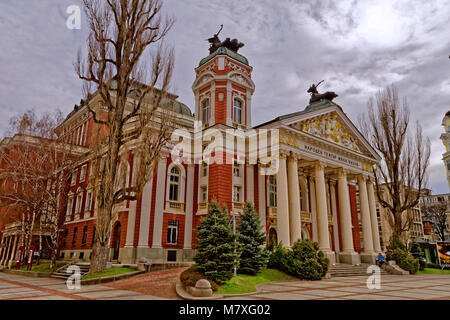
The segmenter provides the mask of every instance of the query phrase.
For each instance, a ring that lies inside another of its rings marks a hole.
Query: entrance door
[[[117,260],[119,256],[120,245],[121,235],[121,226],[120,222],[118,222],[115,224],[114,231],[114,247],[113,260]]]

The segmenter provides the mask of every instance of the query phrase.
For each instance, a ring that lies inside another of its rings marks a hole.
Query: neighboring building
[[[171,156],[169,146],[163,150],[153,176],[144,188],[137,201],[127,201],[114,207],[115,218],[112,227],[110,259],[129,264],[134,263],[142,257],[155,261],[190,261],[194,252],[193,245],[197,241],[195,230],[208,211],[208,202],[215,199],[232,211],[241,211],[246,201],[253,202],[267,235],[289,247],[299,238],[308,238],[318,242],[321,249],[332,261],[355,264],[362,262],[373,263],[377,253],[381,250],[373,180],[372,166],[380,161],[380,157],[353,124],[339,105],[327,100],[318,101],[301,110],[293,107],[293,112],[252,128],[252,95],[255,89],[252,79],[252,68],[245,57],[226,47],[221,47],[200,61],[195,71],[196,77],[192,87],[195,98],[195,117],[188,107],[177,101],[175,94],[168,97],[177,107],[177,125],[192,134],[205,134],[213,132],[225,136],[226,130],[239,128],[247,133],[264,129],[279,129],[279,136],[273,135],[279,142],[279,159],[275,158],[278,171],[269,175],[263,174],[268,168],[264,161],[252,162],[248,152],[239,160],[229,149],[216,150],[214,156],[232,160],[208,164],[207,159],[193,164],[175,162]],[[89,261],[95,232],[97,178],[100,171],[96,171],[93,160],[87,156],[80,160],[69,181],[69,192],[62,197],[64,239],[60,258]],[[86,148],[90,146],[97,131],[91,115],[86,105],[76,107],[58,129],[60,140]],[[121,148],[121,168],[125,168],[128,183],[132,183],[137,159],[134,155],[131,140]],[[102,101],[97,93],[88,103],[95,110],[102,109]],[[203,139],[202,147],[206,148],[210,139]],[[195,128],[196,121],[202,121],[202,128]],[[246,139],[246,150],[254,148]],[[357,214],[357,200],[361,208],[361,215]],[[277,157],[276,149],[271,150],[271,156]],[[256,150],[261,154],[261,140]],[[363,232],[359,232],[360,221]],[[356,195],[356,187],[360,195]]]
[[[415,207],[408,209],[406,214],[402,214],[404,219],[403,223],[407,223],[406,219],[410,219],[410,223],[409,230],[403,232],[402,237],[403,242],[407,244],[413,240],[425,239],[424,228],[421,215],[419,202]],[[377,213],[379,217],[380,227],[381,230],[380,235],[380,241],[383,245],[385,251],[389,243],[390,237],[392,236],[394,227],[393,226],[393,218],[391,213],[388,208],[384,208],[379,202],[377,197]],[[380,187],[381,194],[384,201],[391,202],[389,194],[386,189],[383,183]]]
[[[450,193],[433,195],[431,194],[431,190],[426,189],[423,195],[419,201],[420,205],[428,205],[438,203],[442,203],[447,202],[447,228],[445,233],[446,241],[450,241]],[[433,228],[434,222],[427,219],[427,224],[424,223],[425,233],[429,233],[426,239],[432,242],[441,241]],[[423,215],[421,219],[424,219]]]
[[[49,257],[49,253],[46,239],[49,235],[48,226],[37,218],[32,221],[30,213],[26,214],[30,204],[34,205],[39,208],[34,212],[36,218],[44,210],[49,209],[42,203],[44,192],[34,198],[30,193],[33,188],[30,184],[35,184],[34,188],[42,191],[46,190],[42,186],[50,187],[50,177],[41,174],[47,174],[47,168],[59,169],[56,161],[52,166],[44,163],[48,156],[55,157],[59,160],[80,157],[88,150],[75,146],[63,145],[45,138],[36,137],[25,134],[17,134],[12,137],[4,138],[0,143],[0,265],[6,265],[11,266],[15,261],[20,247],[26,241],[27,237],[23,237],[24,231],[32,235],[32,242],[37,248],[41,242],[43,248],[42,257]],[[65,197],[62,193],[55,191],[54,196]],[[63,180],[62,170],[58,173],[59,181]],[[60,190],[67,190],[62,182]],[[29,179],[23,177],[25,172],[29,175]],[[57,183],[52,179],[54,189]],[[59,224],[62,228],[63,218]],[[61,216],[57,213],[53,217]],[[29,230],[33,224],[33,230]],[[41,173],[35,170],[42,170]]]
[[[441,134],[440,138],[442,141],[445,147],[445,152],[442,159],[444,163],[446,170],[449,189],[450,189],[450,111],[448,111],[445,115],[443,119],[441,124],[444,128],[444,133]]]

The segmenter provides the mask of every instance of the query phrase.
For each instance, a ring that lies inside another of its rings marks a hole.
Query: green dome
[[[178,113],[184,115],[192,117],[192,113],[189,107],[186,105],[182,103],[175,100],[175,101],[171,99],[167,98],[163,98],[160,103],[160,107],[165,108],[171,106],[171,103],[175,103],[173,105],[173,110]]]
[[[225,47],[219,47],[217,50],[208,56],[202,59],[199,64],[199,68],[201,66],[213,58],[218,55],[226,55],[246,65],[249,65],[247,58]]]

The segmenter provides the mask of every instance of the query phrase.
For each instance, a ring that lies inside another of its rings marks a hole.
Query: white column
[[[302,197],[301,210],[303,211],[310,212],[310,210],[308,198],[309,198],[308,193],[308,183],[306,178],[304,174],[301,174],[299,178],[300,184],[300,192],[302,193]]]
[[[310,205],[311,207],[312,219],[312,240],[316,242],[318,242],[318,222],[317,218],[316,201],[315,183],[315,179],[312,177],[309,178],[310,193],[309,193],[311,201]]]
[[[361,218],[363,233],[364,249],[364,253],[370,254],[373,253],[373,241],[371,223],[367,190],[366,183],[366,177],[362,175],[358,175],[358,179],[359,193]]]
[[[165,195],[166,170],[167,166],[167,158],[164,157],[159,160],[157,174],[157,184],[155,206],[154,223],[152,243],[152,248],[162,248],[162,238],[163,218],[163,214],[165,199],[164,195]]]
[[[5,241],[6,247],[4,249],[3,257],[1,258],[0,265],[3,265],[4,263],[7,259],[8,254],[9,250],[10,241],[10,237],[5,237]]]
[[[12,252],[11,256],[9,260],[12,261],[14,261],[16,252],[16,249],[18,237],[19,236],[15,235],[13,236],[14,240],[12,251]]]
[[[150,219],[152,200],[153,174],[143,188],[142,195],[141,214],[140,219],[139,234],[138,247],[147,248],[149,247],[149,237]]]
[[[317,214],[318,226],[319,248],[324,252],[331,252],[329,238],[328,220],[327,207],[326,192],[326,188],[324,174],[324,164],[317,161],[315,164],[315,182]]]
[[[342,243],[342,249],[344,253],[354,253],[353,239],[352,230],[352,226],[351,211],[349,193],[346,171],[342,168],[338,170],[338,196],[339,202],[340,224],[340,228]]]
[[[192,226],[193,212],[194,184],[195,168],[194,164],[188,164],[187,175],[186,201],[185,223],[184,240],[184,249],[191,249],[192,241]]]
[[[134,247],[134,239],[136,223],[136,218],[137,200],[131,201],[130,202],[128,213],[127,224],[127,232],[126,236],[125,247]],[[135,185],[137,178],[137,173],[139,169],[140,163],[140,157],[135,154],[133,161],[133,169],[131,181],[131,186]],[[137,193],[136,196],[140,196]]]
[[[284,247],[290,247],[289,215],[288,190],[287,176],[286,161],[286,155],[280,153],[279,168],[277,174],[277,230],[278,242],[282,241]]]
[[[335,250],[336,252],[340,252],[339,243],[339,235],[338,220],[337,215],[336,194],[336,188],[335,190],[336,181],[330,181],[330,193],[331,209],[333,224],[333,235],[335,246]]]
[[[288,186],[289,208],[289,215],[290,243],[291,247],[298,239],[301,239],[301,231],[300,198],[299,184],[298,173],[298,167],[297,158],[291,156],[288,160]]]
[[[258,165],[258,212],[260,220],[262,232],[266,233],[266,182],[265,184],[266,179],[266,175],[263,175],[261,171],[262,171],[262,166]]]
[[[368,180],[367,185],[368,196],[371,221],[372,232],[373,240],[373,244],[375,252],[376,253],[381,252],[380,239],[378,224],[378,221],[376,211],[376,206],[374,189],[373,182],[372,180]]]
[[[253,165],[246,164],[246,179],[245,183],[247,195],[247,201],[252,203],[255,204],[254,201],[254,169]]]
[[[5,249],[3,246],[5,243],[5,239],[4,235],[2,235],[2,239],[0,247],[0,264],[1,266],[1,262],[3,258],[3,256]]]

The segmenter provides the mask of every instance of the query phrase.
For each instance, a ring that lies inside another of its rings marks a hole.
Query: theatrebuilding
[[[380,158],[344,112],[343,108],[332,101],[336,95],[331,92],[319,94],[315,84],[310,89],[311,103],[303,109],[277,118],[257,126],[252,126],[252,115],[258,107],[252,107],[252,98],[255,88],[252,78],[253,69],[246,58],[237,52],[240,46],[230,41],[212,43],[209,55],[201,60],[195,71],[196,77],[192,87],[195,98],[195,116],[186,105],[177,101],[175,95],[170,96],[176,107],[178,126],[193,134],[201,120],[200,135],[213,129],[225,136],[228,129],[239,129],[245,132],[253,131],[278,130],[276,155],[277,171],[267,175],[267,163],[249,161],[249,153],[242,159],[229,154],[229,150],[215,151],[215,155],[221,152],[224,159],[234,159],[220,163],[181,163],[173,160],[170,146],[163,150],[152,177],[147,183],[136,201],[125,201],[114,208],[115,218],[111,226],[110,260],[128,264],[136,263],[141,258],[157,261],[188,261],[192,259],[196,238],[195,229],[207,213],[209,200],[216,199],[219,204],[226,204],[229,211],[240,212],[248,200],[254,204],[268,238],[273,238],[289,247],[298,239],[311,239],[318,242],[321,250],[334,262],[354,264],[363,262],[372,263],[380,249],[380,240],[376,208],[372,167]],[[95,232],[96,214],[96,179],[99,173],[86,156],[72,173],[67,193],[61,195],[62,236],[60,258],[89,262]],[[95,124],[86,104],[74,109],[58,129],[60,140],[88,150],[95,137]],[[121,151],[121,169],[126,167],[127,183],[133,183],[138,159],[134,155],[132,145],[125,145]],[[10,261],[13,248],[6,246],[0,253],[1,264]],[[101,108],[101,100],[98,94],[87,103],[93,108]],[[11,244],[19,242],[4,236],[1,243]]]

